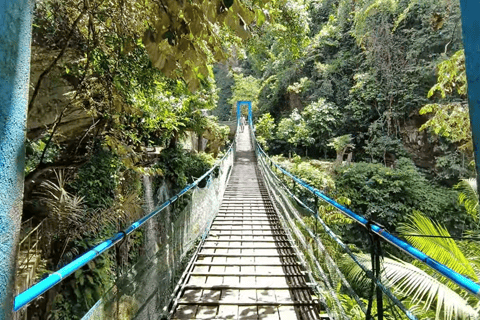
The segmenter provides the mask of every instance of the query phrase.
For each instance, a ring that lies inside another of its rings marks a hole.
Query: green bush
[[[172,148],[163,150],[156,167],[161,169],[165,173],[165,177],[171,180],[175,184],[175,188],[182,189],[188,184],[193,182],[211,168],[214,164],[215,160],[211,154],[201,152],[196,154],[185,151],[181,147]]]
[[[390,231],[394,231],[399,222],[406,222],[407,216],[415,210],[421,211],[427,216],[448,226],[454,233],[463,229],[465,222],[469,220],[464,209],[458,205],[458,193],[454,190],[431,184],[416,168],[410,159],[400,158],[393,169],[386,167],[381,164],[363,163],[356,163],[350,166],[338,168],[336,179],[336,192],[345,196],[351,200],[351,209],[355,212],[380,223],[387,227]]]
[[[300,178],[306,182],[310,185],[320,190],[325,190],[325,191],[333,189],[335,187],[335,183],[332,177],[329,173],[326,168],[315,163],[312,163],[315,161],[308,161],[302,160],[299,156],[295,156],[292,160],[294,161],[289,161],[282,156],[273,156],[272,159],[273,161],[281,166],[294,175]],[[289,183],[288,179],[284,179]]]
[[[80,168],[74,181],[72,186],[76,194],[84,197],[84,201],[89,207],[93,209],[110,207],[113,203],[115,195],[115,191],[120,182],[119,172],[122,166],[121,161],[112,153],[102,150],[96,154],[85,164]]]
[[[291,173],[295,176],[303,180],[310,185],[320,190],[327,192],[335,188],[335,183],[329,172],[329,166],[320,166],[312,161],[306,161],[297,155],[290,161],[281,156],[273,156],[272,160]],[[291,178],[283,174],[279,171],[275,170],[277,175],[295,194],[303,202],[312,208],[315,206],[315,197],[311,192],[304,188],[294,184]]]

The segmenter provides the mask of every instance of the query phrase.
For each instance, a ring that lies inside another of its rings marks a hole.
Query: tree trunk
[[[349,152],[351,153],[348,153],[347,158],[347,165],[350,165],[352,160],[353,154],[353,152]]]
[[[336,162],[339,164],[341,164],[343,161],[344,152],[342,151],[337,151],[337,155]]]

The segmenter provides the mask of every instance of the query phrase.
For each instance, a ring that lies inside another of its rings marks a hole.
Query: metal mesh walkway
[[[288,236],[280,223],[257,167],[247,128],[239,134],[234,168],[226,190],[220,210],[195,260],[186,282],[172,319],[289,319],[321,319],[321,307],[307,283],[305,272],[296,255]]]

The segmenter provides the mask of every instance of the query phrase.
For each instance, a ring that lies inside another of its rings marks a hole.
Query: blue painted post
[[[238,101],[237,104],[237,124],[240,120],[241,116],[241,106],[246,104],[248,107],[248,122],[250,125],[254,122],[251,123],[252,120],[253,122],[252,115],[252,105],[251,101]]]
[[[252,105],[251,101],[249,101],[247,102],[248,106],[248,112],[249,124],[253,129],[253,118],[252,109]]]
[[[16,251],[22,212],[25,154],[24,148],[30,65],[31,28],[34,0],[0,0],[0,319],[12,319]]]
[[[241,103],[243,102],[239,101],[237,103],[237,126],[238,126],[240,121],[241,115]]]
[[[461,0],[460,2],[462,17],[462,27],[463,41],[465,50],[467,82],[468,86],[468,100],[474,151],[477,176],[477,189],[480,189],[480,14],[480,3],[476,0]]]

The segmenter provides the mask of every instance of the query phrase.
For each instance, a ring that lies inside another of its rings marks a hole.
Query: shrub
[[[406,217],[415,210],[421,211],[427,216],[449,226],[452,231],[460,231],[468,219],[465,210],[458,205],[458,193],[454,190],[431,184],[416,168],[410,159],[400,158],[395,169],[386,167],[381,164],[363,163],[356,163],[348,167],[338,168],[336,179],[337,192],[351,199],[351,210],[372,219],[384,225],[391,231],[395,231],[395,227],[401,222],[406,222]]]
[[[80,168],[72,185],[77,195],[84,197],[84,203],[86,203],[88,207],[93,209],[102,208],[108,208],[114,203],[115,191],[120,182],[119,172],[122,166],[120,160],[112,153],[103,150],[98,152],[85,164]]]
[[[195,154],[186,151],[179,147],[163,150],[156,166],[165,172],[165,177],[175,183],[175,187],[179,189],[184,188],[189,183],[191,183],[208,171],[214,164],[215,160],[212,155],[203,152]]]

